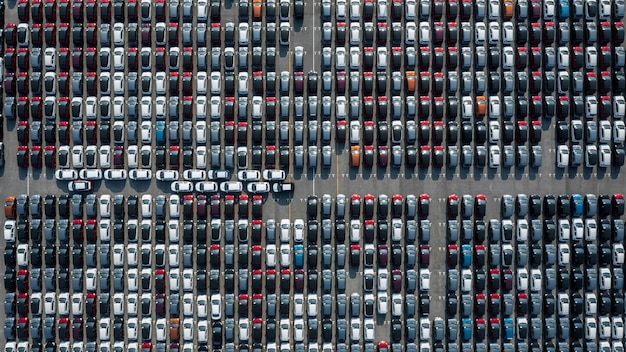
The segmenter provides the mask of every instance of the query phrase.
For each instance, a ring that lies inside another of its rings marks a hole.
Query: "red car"
[[[197,201],[196,205],[197,209],[197,215],[199,219],[206,219],[207,217],[207,196],[202,194],[197,196]]]
[[[423,244],[421,245],[420,246],[420,263],[421,267],[426,268],[429,266],[430,260],[430,246],[427,244]]]
[[[295,93],[297,94],[301,94],[303,93],[304,81],[304,76],[303,72],[295,72],[294,75],[294,85]]]
[[[388,245],[386,244],[379,244],[378,247],[378,265],[381,267],[386,267],[388,262],[388,253],[389,255],[388,249]]]
[[[458,246],[455,244],[449,244],[448,247],[447,252],[448,250],[447,258],[448,256],[447,262],[448,260],[448,266],[452,267],[456,267],[458,263],[458,255],[459,257]]]

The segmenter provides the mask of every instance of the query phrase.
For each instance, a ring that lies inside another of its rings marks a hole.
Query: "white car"
[[[293,313],[295,317],[302,317],[304,314],[304,303],[305,305],[304,295],[300,293],[298,293],[293,295]]]
[[[490,121],[489,124],[489,143],[497,144],[499,142],[500,138],[500,125],[498,121]]]
[[[261,172],[257,170],[242,170],[237,173],[237,177],[239,181],[246,182],[250,182],[257,181],[261,180]]]
[[[6,242],[15,242],[16,230],[16,221],[14,220],[6,220],[4,224],[4,238]]]
[[[520,291],[526,291],[528,288],[528,283],[529,279],[528,272],[526,268],[519,268],[517,271],[517,290]]]
[[[374,321],[372,318],[368,318],[364,320],[363,329],[363,339],[366,341],[370,342],[374,341],[374,337],[375,325]]]
[[[613,123],[613,130],[612,134],[614,143],[619,144],[623,143],[626,139],[626,125],[624,121],[618,120],[614,120]]]
[[[69,315],[71,302],[70,295],[69,293],[59,293],[58,295],[58,299],[57,310],[59,315],[62,316],[67,316]]]
[[[563,46],[562,46],[558,48],[557,53],[557,65],[559,70],[564,70],[568,68],[569,67],[570,59],[569,51],[567,47]]]
[[[568,244],[566,243],[559,243],[558,246],[558,262],[560,266],[569,266],[570,260],[570,249]]]
[[[82,146],[78,145],[72,147],[72,166],[73,168],[78,169],[83,168],[83,150]]]
[[[361,234],[361,224],[359,220],[354,219],[350,221],[350,242],[353,243],[358,243],[360,242]]]
[[[139,301],[138,294],[136,293],[130,293],[127,298],[126,305],[126,311],[129,316],[137,316]]]
[[[612,325],[611,336],[613,340],[621,340],[624,336],[624,321],[622,317],[618,316],[614,316],[610,319],[612,320]]]
[[[598,166],[606,168],[611,166],[611,160],[612,162],[611,153],[611,148],[606,144],[600,144],[599,147],[599,155]]]
[[[223,192],[231,193],[236,192],[242,192],[243,190],[243,186],[241,182],[235,181],[229,181],[225,182],[220,183],[220,190]]]
[[[82,181],[70,181],[68,184],[68,190],[71,192],[86,192],[91,191],[93,190],[93,186],[91,182],[92,181],[84,181],[80,180]]]
[[[196,76],[196,93],[199,94],[206,94],[207,92],[208,81],[207,74],[206,72],[198,72]]]
[[[111,147],[107,145],[99,147],[99,157],[100,167],[103,169],[107,169],[111,167]]]
[[[461,291],[464,292],[470,292],[472,288],[472,271],[468,270],[469,269],[463,269],[461,273]]]
[[[179,176],[179,172],[175,170],[160,170],[156,172],[156,179],[163,182],[174,181],[178,180]]]
[[[142,218],[151,218],[152,216],[152,202],[153,204],[152,196],[148,194],[146,194],[141,197],[141,212]]]
[[[470,119],[474,116],[473,102],[471,97],[464,96],[463,98],[462,96],[462,115],[463,119]]]
[[[427,318],[421,318],[419,322],[420,335],[420,339],[423,341],[429,341],[431,336],[431,324],[429,319]]]
[[[595,318],[590,317],[586,317],[585,320],[585,339],[590,340],[595,340],[598,334],[598,324]]]
[[[170,188],[172,192],[183,193],[190,193],[194,191],[194,186],[192,182],[186,181],[176,181],[171,184]]]
[[[386,47],[377,47],[377,56],[376,63],[377,69],[382,70],[386,70],[388,65],[388,52]]]
[[[430,273],[429,269],[420,269],[419,274],[419,282],[420,288],[419,286],[420,291],[424,291],[425,292],[429,291],[430,287]]]
[[[201,181],[206,179],[206,172],[205,170],[193,169],[188,169],[190,170],[185,170],[183,174],[183,178],[187,181]]]
[[[280,239],[281,243],[288,243],[290,240],[290,229],[291,225],[289,219],[282,219],[280,222]]]
[[[358,318],[352,318],[350,321],[350,329],[349,327],[350,333],[350,338],[354,341],[359,341],[361,337],[361,320]]]
[[[489,167],[494,169],[500,167],[501,157],[500,147],[496,145],[493,145],[489,146]]]
[[[291,263],[291,255],[290,246],[284,244],[280,246],[280,261],[281,267],[285,268],[289,268],[289,267]]]
[[[626,99],[622,96],[614,96],[613,103],[613,112],[614,122],[615,120],[616,119],[622,119],[625,117],[626,113]]]
[[[70,181],[75,180],[79,178],[79,174],[76,170],[70,169],[72,170],[57,170],[55,173],[55,178],[60,181]]]
[[[597,66],[598,62],[598,53],[596,48],[594,47],[586,47],[585,50],[585,63],[586,69],[590,70],[594,70]]]
[[[588,316],[592,316],[596,314],[597,312],[597,298],[594,292],[587,292],[589,293],[585,293],[585,314]]]
[[[247,191],[254,194],[267,193],[270,191],[271,187],[269,182],[252,182],[247,184]]]
[[[221,318],[222,313],[222,308],[221,295],[217,294],[213,294],[212,296],[211,294],[211,318],[214,320],[220,320]]]
[[[148,169],[134,169],[130,171],[128,175],[131,180],[142,181],[147,181],[152,179],[152,171]]]
[[[138,146],[134,145],[128,147],[127,152],[127,163],[128,169],[133,169],[138,167],[139,165],[139,151]]]
[[[182,337],[183,341],[189,342],[193,342],[194,338],[194,319],[190,318],[185,318],[182,323]]]
[[[247,23],[243,22],[239,24],[238,31],[238,42],[240,46],[247,46],[249,42],[249,26]]]
[[[108,341],[110,338],[110,327],[111,329],[110,322],[110,318],[101,318],[99,324],[98,323],[99,329],[99,337],[101,341]]]
[[[292,323],[287,319],[282,319],[280,320],[279,331],[279,335],[281,342],[290,342],[290,332],[291,328],[290,328]]]
[[[490,119],[498,120],[500,118],[501,114],[501,107],[500,98],[497,96],[492,96],[490,97],[489,98],[489,106],[488,115]]]
[[[388,298],[386,291],[379,291],[377,297],[377,313],[381,315],[386,315],[388,312],[388,307],[389,303]]]
[[[273,182],[274,181],[281,181],[285,180],[286,176],[285,170],[267,169],[263,171],[263,179],[267,181]]]
[[[156,320],[155,329],[155,336],[157,341],[160,342],[165,342],[167,338],[167,326],[166,319],[164,318],[160,318]]]
[[[559,293],[558,296],[557,311],[559,316],[569,316],[570,308],[570,301],[569,297],[567,293]]]
[[[531,269],[530,276],[530,287],[531,291],[535,292],[539,292],[541,290],[542,286],[542,275],[540,270],[538,269]]]
[[[185,269],[183,270],[182,279],[182,286],[184,291],[187,292],[193,292],[194,286],[194,274],[192,269]]]
[[[557,167],[562,168],[567,168],[569,165],[569,160],[570,152],[568,146],[564,145],[559,145],[557,148]]]
[[[474,43],[478,45],[482,45],[485,43],[487,34],[487,29],[484,23],[477,22],[475,26],[474,41]]]
[[[316,317],[318,308],[317,309],[318,299],[316,295],[309,294],[307,298],[307,314],[309,318]]]
[[[419,44],[422,45],[428,45],[430,41],[431,28],[429,22],[420,22],[419,25]]]
[[[304,339],[304,333],[305,329],[304,325],[304,321],[302,318],[298,318],[293,321],[293,340],[296,342],[302,342]]]
[[[360,45],[361,41],[361,26],[359,22],[352,22],[350,25],[350,45]]]
[[[214,193],[219,192],[219,188],[217,183],[212,181],[202,181],[204,182],[199,182],[195,184],[195,188],[196,192],[205,193]]]
[[[295,219],[293,224],[294,230],[294,242],[300,243],[304,241],[304,220],[302,219]]]
[[[196,301],[196,313],[198,318],[207,318],[208,314],[208,299],[207,295],[198,295]]]
[[[625,256],[625,252],[623,244],[619,243],[614,243],[613,246],[612,253],[613,261],[613,265],[618,267],[624,264]]]
[[[609,317],[605,316],[599,316],[598,319],[599,337],[602,339],[610,339],[611,337],[611,322]]]
[[[240,318],[238,322],[239,341],[247,341],[249,338],[249,331],[250,327],[249,320],[246,318]]]
[[[220,94],[222,90],[221,87],[221,74],[218,72],[212,72],[210,78],[211,81],[210,86],[210,90],[212,95]]]
[[[514,39],[514,27],[512,22],[503,22],[502,25],[502,43],[505,45],[509,45],[513,43]]]
[[[393,293],[391,299],[391,306],[392,316],[397,317],[398,317],[402,316],[403,310],[403,299],[401,294],[397,293]]]
[[[126,252],[126,262],[129,267],[137,267],[138,259],[138,245],[133,243],[127,245]],[[133,224],[137,221],[135,220],[133,223],[129,222],[129,225]],[[129,277],[131,276],[130,274]]]
[[[126,324],[126,336],[129,341],[137,341],[138,338],[139,322],[137,318],[129,318]]]
[[[339,71],[341,71],[345,70],[346,63],[347,59],[346,54],[346,49],[341,47],[340,47],[335,50],[335,69]]]
[[[267,246],[266,244],[266,249],[265,253],[266,253],[265,257],[266,265],[269,268],[274,268],[276,265],[276,260],[277,252],[276,245],[272,244],[268,244]]]
[[[350,62],[350,69],[355,70],[360,68],[360,56],[361,52],[359,48],[357,47],[351,47],[349,52]]]
[[[600,290],[611,290],[611,283],[612,277],[611,272],[609,268],[599,268],[598,277]]]

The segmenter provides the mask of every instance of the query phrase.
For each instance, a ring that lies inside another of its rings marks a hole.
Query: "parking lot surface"
[[[3,2],[0,196],[6,197],[4,228],[0,319],[5,330],[0,345],[7,351],[250,351],[539,351],[624,351],[624,181],[625,101],[624,1],[533,1],[339,0],[21,1]]]

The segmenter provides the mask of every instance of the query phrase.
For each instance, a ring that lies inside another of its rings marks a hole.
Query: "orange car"
[[[486,108],[487,102],[485,97],[483,96],[477,96],[476,99],[476,114],[481,117],[484,117],[486,112]]]
[[[415,83],[416,79],[415,72],[413,71],[406,71],[406,86],[407,92],[412,93],[415,91]]]
[[[170,321],[170,340],[173,341],[178,341],[179,339],[179,318],[172,318]]]
[[[357,146],[351,146],[350,161],[350,166],[353,167],[359,167],[360,163],[360,155],[361,151],[360,150],[360,146],[356,145]]]
[[[255,20],[261,20],[262,12],[262,0],[254,0],[253,3],[253,16]]]
[[[15,219],[16,217],[16,198],[13,196],[9,196],[5,198],[5,205],[4,209],[5,213],[5,217],[8,219]]]
[[[502,9],[504,18],[508,20],[512,18],[513,16],[514,7],[513,2],[509,0],[505,0],[504,2],[503,11]]]

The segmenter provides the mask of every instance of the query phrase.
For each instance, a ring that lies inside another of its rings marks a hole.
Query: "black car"
[[[317,196],[313,195],[309,195],[307,199],[307,216],[310,218],[317,218],[318,212],[318,200]]]

